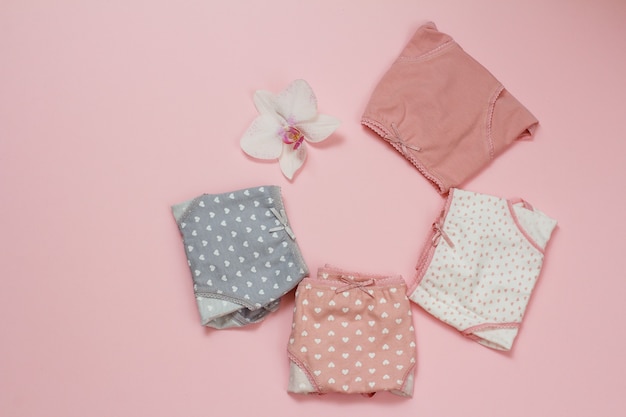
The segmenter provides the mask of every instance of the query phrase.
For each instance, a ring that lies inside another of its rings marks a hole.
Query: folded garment
[[[370,128],[390,144],[407,159],[444,194],[452,187],[457,187],[479,171],[517,139],[530,137],[538,123],[536,118],[517,100],[513,97],[491,73],[469,55],[448,35],[438,31],[433,22],[421,26],[376,87],[362,117],[362,124]]]
[[[295,287],[309,272],[303,259],[287,217],[278,186],[263,186],[219,194],[207,194],[171,207],[180,231],[194,284],[194,290],[202,324],[214,328],[238,327],[262,321],[267,315],[278,308],[281,297]]]

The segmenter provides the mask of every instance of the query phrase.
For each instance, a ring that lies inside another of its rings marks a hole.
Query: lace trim
[[[436,245],[433,245],[433,239],[437,232],[431,228],[422,247],[423,248],[415,268],[416,272],[414,280],[409,287],[407,291],[409,295],[413,294],[422,281],[432,261],[432,259],[436,250]],[[443,227],[454,197],[454,188],[450,190],[450,191],[441,214],[440,215],[440,221]]]
[[[504,86],[500,85],[493,96],[489,103],[489,109],[487,117],[487,139],[490,159],[493,160],[495,156],[495,148],[492,136],[492,131],[493,117],[496,103],[498,99],[504,90]]]
[[[438,187],[441,194],[445,194],[448,190],[441,180],[440,180],[428,171],[412,154],[403,152],[402,145],[394,142],[390,142],[385,138],[393,136],[393,132],[389,132],[383,125],[367,117],[362,117],[361,123],[376,133],[382,138],[384,139],[417,168],[420,173],[430,181],[434,185]]]

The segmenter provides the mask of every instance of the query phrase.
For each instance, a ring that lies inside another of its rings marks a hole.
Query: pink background
[[[66,1],[2,0],[0,12],[0,415],[5,416],[308,416],[439,416],[624,415],[626,280],[624,271],[626,131],[626,3],[620,0],[554,1],[305,1]],[[560,221],[520,333],[511,353],[499,353],[473,343],[413,305],[418,345],[418,366],[414,399],[404,399],[383,393],[370,398],[333,395],[305,397],[287,394],[288,365],[286,350],[294,294],[287,295],[280,310],[258,326],[228,331],[209,330],[199,325],[190,275],[169,206],[204,192],[215,193],[261,184],[279,184],[306,261],[312,271],[326,262],[371,273],[399,273],[410,280],[425,236],[444,201],[432,186],[402,157],[360,125],[359,120],[373,88],[420,23],[431,19],[493,73],[542,123],[535,138],[515,145],[462,188],[507,197],[521,196]],[[257,114],[251,99],[256,88],[278,92],[297,77],[307,80],[317,94],[320,111],[339,117],[344,124],[325,143],[309,147],[309,160],[293,182],[286,181],[276,164],[249,160],[239,148],[239,138]]]

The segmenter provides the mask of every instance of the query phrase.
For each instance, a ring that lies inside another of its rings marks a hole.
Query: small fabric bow
[[[442,237],[451,248],[454,248],[454,244],[448,234],[444,231],[443,226],[443,218],[441,218],[436,222],[434,222],[432,226],[435,233],[432,239],[432,246],[436,246]]]
[[[362,291],[369,296],[372,297],[374,296],[364,288],[365,287],[375,284],[375,280],[371,279],[364,281],[358,281],[351,280],[342,276],[339,279],[347,285],[345,285],[336,289],[337,294],[354,289],[358,289]]]
[[[285,230],[292,240],[296,239],[295,235],[293,231],[290,227],[288,223],[287,218],[285,211],[281,208],[280,212],[273,207],[269,209],[275,216],[282,225],[269,229],[269,232],[274,232],[282,230]]]

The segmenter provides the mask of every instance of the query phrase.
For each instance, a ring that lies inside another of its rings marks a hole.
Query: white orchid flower
[[[240,144],[244,152],[252,157],[262,159],[279,159],[280,168],[285,176],[291,180],[296,172],[302,167],[307,155],[305,140],[313,143],[320,142],[332,134],[340,124],[339,120],[331,116],[317,113],[317,101],[314,93],[308,83],[304,80],[299,79],[292,82],[285,90],[275,95],[267,91],[257,90],[254,95],[254,103],[259,113],[258,117],[254,120],[241,139]]]

